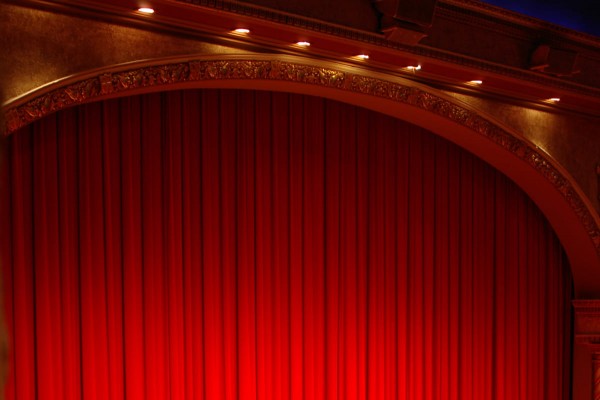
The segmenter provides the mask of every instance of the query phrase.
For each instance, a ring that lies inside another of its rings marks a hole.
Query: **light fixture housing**
[[[239,34],[246,34],[250,33],[250,30],[246,28],[237,28],[232,32]]]
[[[295,44],[298,46],[303,47],[308,47],[312,44],[310,42],[306,41],[299,41]]]
[[[140,13],[149,14],[153,14],[155,12],[153,8],[147,7],[141,7],[137,9]]]
[[[367,60],[369,59],[369,55],[365,54],[360,54],[355,57],[362,60]]]
[[[469,83],[467,84],[475,85],[479,85],[483,84],[483,81],[481,80],[472,80],[466,83]]]

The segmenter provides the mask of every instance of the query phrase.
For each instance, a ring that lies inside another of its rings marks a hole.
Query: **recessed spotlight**
[[[469,83],[467,84],[476,85],[480,85],[484,82],[481,80],[472,80],[466,83]]]
[[[554,103],[560,102],[560,98],[555,97],[553,98],[549,98],[547,101]]]
[[[358,59],[364,60],[368,60],[369,59],[369,55],[363,54],[360,54],[356,56]]]
[[[138,11],[145,14],[152,14],[154,13],[154,9],[147,7],[140,7],[142,8],[138,8]]]
[[[310,42],[304,41],[300,41],[296,43],[297,46],[304,47],[309,47],[311,45]]]
[[[415,72],[413,71],[417,71],[421,69],[421,65],[414,66],[410,65],[412,66],[407,66],[406,69]]]
[[[238,28],[233,31],[233,32],[239,34],[246,34],[250,33],[250,30],[246,28]]]

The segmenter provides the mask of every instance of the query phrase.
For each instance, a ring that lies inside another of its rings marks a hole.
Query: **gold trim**
[[[417,87],[345,71],[288,61],[235,59],[227,60],[199,60],[195,59],[159,65],[136,67],[123,71],[110,72],[106,71],[71,84],[65,82],[59,87],[21,104],[7,105],[5,134],[9,134],[45,116],[60,110],[83,103],[152,89],[167,88],[195,82],[261,80],[306,84],[381,98],[416,107],[452,121],[477,133],[529,164],[559,191],[581,222],[600,257],[600,228],[589,208],[570,181],[540,150],[477,113]]]

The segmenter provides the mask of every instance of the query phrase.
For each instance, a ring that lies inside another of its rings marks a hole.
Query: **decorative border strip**
[[[23,104],[6,110],[6,135],[10,134],[42,117],[71,106],[139,90],[206,81],[229,80],[265,80],[307,84],[377,97],[416,107],[445,118],[466,127],[496,144],[529,164],[558,190],[576,214],[587,232],[600,256],[600,229],[591,212],[568,179],[541,153],[528,143],[474,112],[416,87],[410,87],[399,83],[327,68],[277,60],[191,60],[162,65],[142,67],[120,72],[109,72],[58,88]]]
[[[236,2],[229,0],[174,0],[177,2],[265,20],[280,24],[365,43],[383,48],[397,50],[414,55],[452,63],[500,75],[524,80],[530,82],[593,97],[600,97],[600,88],[583,84],[577,81],[563,79],[507,65],[503,65],[449,52],[439,48],[419,45],[409,46],[387,40],[382,34],[339,25],[308,17],[274,10],[254,4]],[[595,49],[600,41],[593,36],[578,32],[476,0],[442,0],[437,3],[435,16],[462,22],[468,21],[472,24],[489,30],[491,26],[497,26],[495,31],[507,35],[535,41],[535,37],[529,37],[525,32],[537,32],[534,36],[538,35],[540,31],[555,33],[553,43],[562,43],[562,48],[575,48],[577,52],[582,53],[582,46]]]
[[[596,315],[600,318],[600,300],[596,299],[576,299],[572,300],[572,304],[577,316],[578,315]]]
[[[589,346],[594,346],[596,352],[599,348],[596,346],[600,345],[600,300],[594,299],[578,299],[572,301],[574,312],[574,325],[575,343],[581,344]]]

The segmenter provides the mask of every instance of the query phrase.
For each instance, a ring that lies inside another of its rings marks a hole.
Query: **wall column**
[[[585,346],[588,350],[590,354],[591,366],[591,399],[596,400],[600,400],[600,300],[574,300],[573,304],[575,316],[574,333],[575,344]],[[574,367],[573,374],[583,372]]]
[[[597,345],[592,354],[592,382],[593,400],[600,400],[600,349]]]

